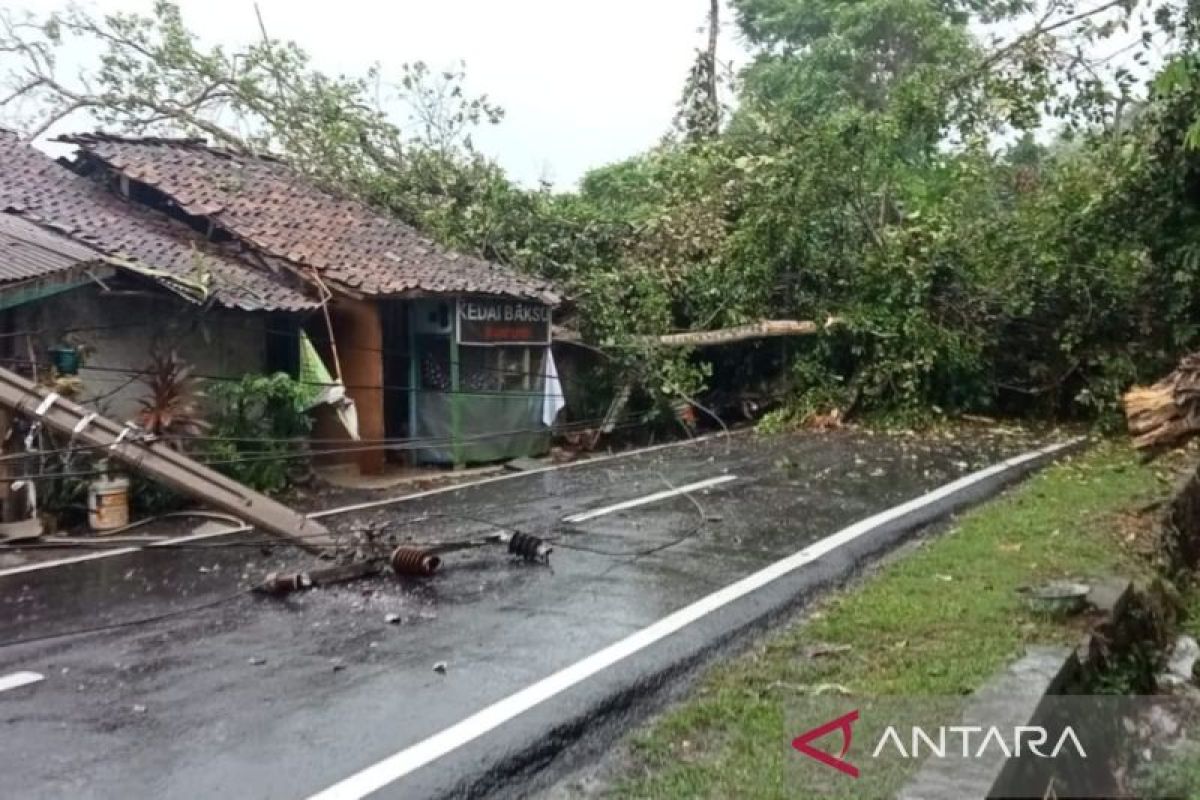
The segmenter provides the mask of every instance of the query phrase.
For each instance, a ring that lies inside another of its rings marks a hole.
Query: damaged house
[[[535,454],[548,446],[550,426],[562,403],[550,352],[551,310],[560,300],[553,287],[490,262],[447,251],[408,226],[360,203],[320,189],[279,160],[219,150],[194,139],[132,139],[96,134],[63,138],[80,148],[73,162],[58,163],[5,131],[0,134],[0,359],[27,366],[67,341],[85,343],[89,355],[79,373],[87,389],[81,400],[117,416],[131,414],[139,391],[129,375],[146,367],[154,347],[170,346],[202,376],[219,378],[283,370],[296,375],[304,336],[313,343],[327,371],[355,403],[358,439],[408,447],[343,447],[365,473],[382,471],[387,459],[458,464]],[[324,422],[314,434],[323,441],[352,436],[345,426]]]

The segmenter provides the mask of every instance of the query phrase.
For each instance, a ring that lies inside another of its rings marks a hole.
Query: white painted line
[[[113,557],[138,552],[146,548],[160,547],[223,536],[253,530],[249,525],[239,527],[232,527],[219,531],[192,534],[150,543],[144,546],[134,546],[103,550],[87,554],[0,570],[0,577],[43,570],[66,565]]]
[[[637,455],[703,443],[727,434],[717,433],[678,442],[672,442],[573,462],[506,474],[406,495],[309,513],[308,518],[317,519],[397,504],[501,481],[549,472],[594,464]],[[0,577],[44,570],[66,565],[119,556],[140,551],[143,547],[124,547],[0,570]],[[211,533],[197,533],[153,543],[146,547],[161,547],[213,538],[251,530],[249,525]],[[747,430],[731,432],[730,436],[744,434]]]
[[[578,523],[612,513],[656,502],[690,492],[699,490],[737,480],[737,476],[725,475],[704,480],[676,488],[659,492],[653,494],[585,512],[578,513],[564,518],[562,522],[571,523]]]
[[[876,528],[943,499],[986,479],[1041,457],[1060,451],[1082,440],[1076,439],[1065,443],[1048,446],[970,474],[919,497],[858,522],[667,616],[655,623],[491,705],[422,741],[396,753],[312,796],[308,800],[358,800],[425,766],[628,657],[671,635],[698,620],[839,548]]]
[[[44,676],[38,673],[29,671],[24,671],[0,676],[0,693],[44,680]]]
[[[136,547],[124,547],[111,550],[106,550],[88,554],[4,569],[0,571],[0,577],[31,572],[77,563],[112,557],[130,553],[137,552],[142,548]]]

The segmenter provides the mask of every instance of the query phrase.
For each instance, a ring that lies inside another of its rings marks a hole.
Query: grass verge
[[[964,515],[951,530],[890,563],[860,584],[823,602],[805,619],[771,636],[751,651],[709,671],[691,697],[632,737],[627,768],[611,787],[613,796],[632,798],[795,798],[795,788],[784,779],[785,735],[784,708],[789,698],[842,690],[864,695],[955,695],[971,693],[991,673],[1032,643],[1076,642],[1079,630],[1025,609],[1017,588],[1052,578],[1085,578],[1109,575],[1148,577],[1152,569],[1138,549],[1151,517],[1147,509],[1170,494],[1179,463],[1140,464],[1125,444],[1111,441],[1047,469],[999,499]]]

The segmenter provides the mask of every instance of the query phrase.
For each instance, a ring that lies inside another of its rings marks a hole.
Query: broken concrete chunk
[[[1160,683],[1171,688],[1177,688],[1187,685],[1192,682],[1197,661],[1200,660],[1200,645],[1193,637],[1184,635],[1178,637],[1169,654],[1165,673],[1160,678]]]
[[[402,619],[401,615],[396,613],[390,613],[385,616],[385,621],[389,624],[397,625],[401,623]]]
[[[266,664],[266,659],[259,656],[249,657],[248,662],[252,665],[258,666]]]
[[[433,667],[433,669],[436,673],[444,675],[447,671],[447,663],[443,661],[436,663]]]

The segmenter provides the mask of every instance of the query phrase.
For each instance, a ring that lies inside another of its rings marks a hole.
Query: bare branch
[[[45,117],[23,137],[23,141],[31,142],[47,132],[54,124],[80,110],[95,105],[86,100],[81,99],[63,106]]]
[[[8,95],[0,98],[0,107],[7,105],[37,89],[44,85],[44,81],[39,77],[29,82],[18,87]]]
[[[1129,6],[1129,0],[1108,0],[1100,5],[1052,22],[1051,20],[1058,7],[1054,1],[1048,4],[1046,12],[1031,29],[1016,37],[1006,45],[994,51],[977,66],[977,72],[985,72],[1008,57],[1014,52],[1028,44],[1057,31],[1103,14],[1115,8]]]

